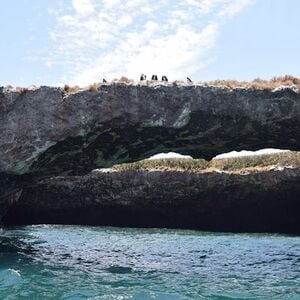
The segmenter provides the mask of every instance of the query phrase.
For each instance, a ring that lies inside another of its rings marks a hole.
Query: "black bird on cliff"
[[[166,76],[162,76],[162,81],[164,81],[168,82],[168,78]]]
[[[152,75],[151,81],[152,80],[158,80],[158,79],[157,75]]]
[[[146,80],[146,75],[145,74],[141,74],[140,79],[140,81]]]

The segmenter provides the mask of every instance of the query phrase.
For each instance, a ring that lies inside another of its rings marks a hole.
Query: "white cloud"
[[[90,0],[72,0],[72,4],[74,9],[76,12],[77,13],[81,15],[86,15],[90,14],[94,12],[94,8]]]
[[[222,25],[227,19],[232,17],[247,7],[254,0],[158,0],[154,2],[149,0],[133,0],[129,1],[111,0],[72,0],[72,5],[67,8],[61,7],[57,14],[55,27],[50,29],[50,36],[52,43],[48,57],[45,57],[45,63],[51,61],[53,66],[58,65],[64,68],[64,78],[59,79],[74,84],[85,85],[105,77],[112,79],[123,75],[137,79],[142,72],[150,76],[154,73],[160,75],[167,75],[170,80],[181,79],[192,75],[212,61],[212,53]]]
[[[146,32],[151,32],[159,29],[159,24],[155,22],[151,21],[148,21],[148,22],[144,24],[144,28]]]
[[[252,0],[240,0],[238,1],[233,1],[223,10],[219,12],[219,16],[222,17],[232,17],[242,11],[246,7],[254,1]]]
[[[45,63],[48,68],[51,68],[53,64],[52,61],[46,61]]]

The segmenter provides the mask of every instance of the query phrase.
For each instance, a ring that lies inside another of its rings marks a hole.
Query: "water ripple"
[[[73,226],[28,226],[6,229],[1,232],[0,243],[0,299],[134,299],[284,299],[300,299],[300,238],[291,236],[260,234],[234,234],[212,233],[178,230],[108,228]]]

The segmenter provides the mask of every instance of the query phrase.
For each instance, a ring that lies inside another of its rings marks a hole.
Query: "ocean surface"
[[[185,230],[149,229],[132,229],[104,227],[66,226],[52,226],[43,225],[5,228],[0,231],[0,299],[133,299],[137,300],[148,299],[265,299],[300,299],[300,237],[268,234],[238,234],[200,232]]]

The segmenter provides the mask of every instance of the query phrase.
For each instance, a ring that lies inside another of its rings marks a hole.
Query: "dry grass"
[[[70,94],[78,92],[85,89],[86,90],[87,90],[91,92],[96,92],[98,91],[98,87],[99,87],[97,83],[94,83],[92,84],[87,87],[83,89],[76,85],[77,86],[74,86],[64,85],[63,90],[65,94]]]
[[[88,91],[93,92],[97,92],[98,90],[98,85],[95,83],[90,85],[89,84]]]
[[[269,154],[249,156],[217,159],[213,159],[210,163],[210,167],[223,170],[240,170],[250,168],[254,168],[258,167],[262,168],[272,166],[287,166],[300,167],[300,152],[290,151],[285,152]]]
[[[273,89],[286,86],[291,86],[297,89],[300,94],[300,78],[295,77],[291,75],[284,75],[286,76],[273,77],[272,79],[268,80],[257,78],[251,81],[225,80],[218,80],[203,82],[202,84],[205,86],[209,86],[226,87],[231,89],[240,88],[266,89],[272,90]],[[64,85],[63,90],[64,93],[67,94],[75,93],[83,90],[87,90],[93,92],[97,92],[102,84],[93,83],[87,87],[83,88],[77,86]],[[110,82],[113,83],[123,83],[129,85],[133,84],[135,82],[131,79],[129,79],[125,76],[123,76],[119,79],[115,79]],[[8,85],[4,88],[8,91],[15,91],[21,94],[27,91],[29,88],[17,87],[15,88],[10,85]],[[171,84],[174,86],[179,86],[184,85],[187,83],[184,81],[176,80]],[[146,80],[143,84],[149,85],[154,82],[150,80]],[[157,81],[158,84],[160,81]]]
[[[28,88],[20,87],[16,87],[15,89],[16,93],[20,94],[21,95],[27,92],[28,90]]]
[[[13,86],[11,85],[6,85],[5,88],[7,90],[12,90],[13,88]]]
[[[258,78],[257,78],[252,81],[248,81],[226,80],[221,80],[209,81],[204,83],[205,86],[224,86],[232,89],[237,88],[244,88],[267,89],[273,89],[277,88],[281,86],[293,86],[297,87],[298,91],[300,91],[300,78],[295,77],[291,75],[284,75],[286,76],[274,77],[270,80],[265,80]]]
[[[171,158],[167,159],[163,159],[143,160],[132,163],[126,163],[113,166],[113,168],[122,171],[136,169],[134,170],[141,169],[149,169],[172,170],[179,170],[186,171],[197,170],[201,170],[205,169],[209,166],[209,162],[203,159],[178,158]]]
[[[117,79],[119,78],[115,78],[111,81],[114,83],[121,83],[125,84],[124,83],[129,85],[134,83],[134,80],[130,79],[125,76],[121,76],[121,78]]]
[[[119,82],[121,82],[129,84],[134,83],[134,81],[130,79],[126,78],[128,77],[122,76],[119,80]]]
[[[175,80],[173,83],[174,86],[179,86],[187,84],[183,81],[179,80]]]
[[[218,170],[231,171],[233,172],[246,170],[248,169],[257,170],[273,166],[279,167],[280,166],[300,167],[300,152],[289,151],[289,152],[249,156],[218,159],[214,159],[210,161],[207,161],[203,159],[177,158],[149,160],[144,160],[133,163],[126,163],[113,166],[112,168],[120,171],[133,170],[147,169],[170,170],[182,171],[201,172]]]
[[[64,85],[63,90],[65,94],[69,94],[77,92],[81,89],[80,88],[79,86],[74,86]]]

